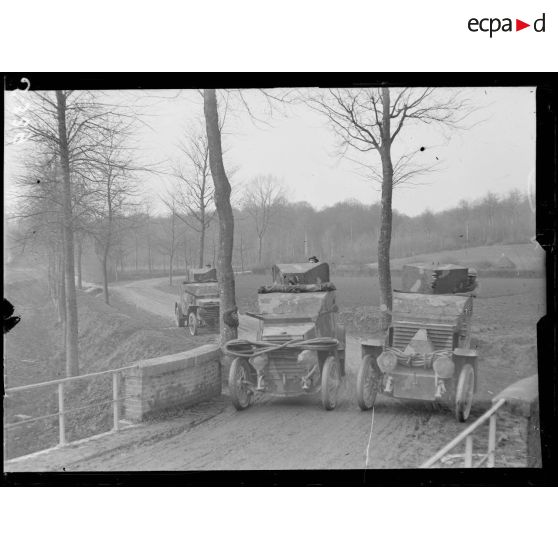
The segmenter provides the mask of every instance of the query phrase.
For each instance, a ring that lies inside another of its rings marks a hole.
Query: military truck
[[[225,353],[233,357],[229,372],[229,391],[235,408],[241,410],[250,406],[254,393],[263,392],[276,396],[290,397],[321,392],[322,406],[327,410],[334,409],[337,403],[338,390],[345,372],[345,332],[343,327],[336,322],[337,307],[335,286],[329,280],[329,267],[327,263],[301,263],[297,264],[276,264],[272,270],[274,284],[260,287],[258,291],[259,313],[251,315],[260,321],[256,341],[236,340],[229,341],[224,348]]]
[[[216,270],[216,268],[189,269],[188,278],[180,284],[179,299],[175,304],[175,318],[177,327],[184,327],[187,323],[190,334],[194,336],[203,331],[208,332],[219,332],[219,315],[220,301]]]
[[[361,345],[362,357],[361,365],[357,378],[357,401],[362,410],[372,409],[378,392],[396,398],[446,402],[452,405],[457,420],[464,422],[468,419],[478,382],[477,373],[477,352],[470,348],[471,323],[474,292],[477,286],[477,278],[475,270],[456,265],[412,264],[403,269],[402,290],[393,292],[392,322],[385,339],[372,339]]]

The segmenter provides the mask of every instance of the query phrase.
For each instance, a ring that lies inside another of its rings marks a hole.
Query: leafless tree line
[[[230,95],[236,95],[251,118],[255,118],[250,103],[241,92],[202,90],[204,122],[185,133],[180,158],[173,162],[170,174],[176,184],[163,198],[169,215],[157,217],[137,199],[140,166],[131,145],[137,120],[132,112],[109,103],[100,95],[84,91],[34,92],[30,131],[34,147],[27,165],[17,217],[24,226],[22,240],[34,239],[40,230],[40,242],[47,244],[49,276],[66,330],[66,373],[78,374],[77,337],[76,271],[80,285],[84,247],[93,247],[102,267],[105,302],[109,302],[109,266],[122,270],[131,243],[135,248],[136,268],[143,248],[151,270],[154,255],[163,251],[168,258],[169,279],[172,284],[173,267],[181,246],[185,264],[193,235],[197,242],[197,264],[202,266],[207,255],[207,234],[211,231],[221,294],[222,341],[236,337],[237,319],[233,265],[267,264],[269,259],[299,259],[301,248],[306,256],[309,250],[327,260],[368,258],[370,242],[376,242],[379,271],[384,327],[388,323],[391,304],[390,260],[393,236],[395,250],[420,249],[419,245],[403,247],[416,237],[416,223],[420,222],[427,242],[435,237],[435,226],[442,218],[425,212],[420,219],[410,221],[392,210],[393,188],[431,170],[417,159],[414,152],[392,155],[392,147],[409,124],[433,125],[452,130],[461,128],[471,109],[458,93],[441,93],[430,88],[420,89],[368,88],[297,91],[294,96],[258,91],[269,106],[302,102],[322,115],[338,138],[342,156],[356,156],[373,181],[381,184],[381,203],[368,208],[357,203],[339,204],[322,220],[329,210],[316,211],[301,204],[287,204],[282,186],[271,176],[254,177],[237,209],[231,203],[231,173],[223,161],[222,129]],[[492,198],[482,205],[487,214],[484,236],[485,243],[498,231],[496,206]],[[476,242],[475,207],[462,206],[466,243]],[[448,238],[464,236],[453,230]]]

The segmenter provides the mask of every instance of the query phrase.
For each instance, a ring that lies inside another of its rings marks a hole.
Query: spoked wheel
[[[468,419],[472,405],[474,389],[474,370],[472,364],[465,364],[461,369],[458,378],[455,399],[455,413],[456,417],[459,422],[464,422]]]
[[[188,325],[190,333],[192,336],[196,336],[198,331],[199,324],[198,319],[195,313],[191,312],[189,315],[188,321]]]
[[[374,406],[375,400],[380,387],[381,378],[379,373],[375,370],[373,360],[371,355],[365,355],[362,361],[357,377],[357,382],[356,386],[357,392],[357,398],[358,404],[361,410],[369,410]]]
[[[327,410],[332,410],[336,407],[338,391],[341,383],[341,378],[338,361],[334,356],[329,356],[324,363],[322,371],[321,388],[321,394],[323,407]]]
[[[238,410],[244,410],[251,404],[252,398],[252,391],[249,386],[248,381],[248,376],[247,363],[245,359],[236,356],[232,363],[229,372],[229,379],[228,383],[229,391],[234,407]]]
[[[182,311],[181,307],[177,304],[175,304],[175,320],[177,327],[184,327],[185,323],[185,318],[182,312]]]

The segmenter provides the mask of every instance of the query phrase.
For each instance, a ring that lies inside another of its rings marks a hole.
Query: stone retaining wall
[[[188,407],[221,394],[221,351],[218,345],[208,344],[192,350],[138,362],[135,368],[125,374],[124,381],[124,418],[137,422],[168,409],[180,407]]]

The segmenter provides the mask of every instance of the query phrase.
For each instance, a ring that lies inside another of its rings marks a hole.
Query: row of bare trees
[[[118,237],[125,233],[126,215],[135,190],[133,174],[137,169],[127,143],[133,127],[133,118],[113,103],[109,103],[100,95],[85,91],[57,91],[51,92],[32,92],[27,114],[29,143],[25,152],[25,168],[19,180],[18,209],[15,217],[20,223],[19,244],[31,244],[34,250],[42,246],[52,296],[59,309],[59,317],[64,325],[65,367],[67,376],[79,374],[78,339],[78,315],[75,278],[77,273],[79,285],[82,281],[81,263],[84,239],[89,238],[94,240],[95,249],[102,265],[105,289],[105,301],[109,301],[107,270],[108,259]]]
[[[248,262],[264,263],[264,245],[266,256],[274,256],[274,245],[282,258],[299,258],[300,245],[328,259],[349,253],[359,258],[363,255],[354,248],[370,239],[375,242],[379,270],[382,325],[387,327],[391,306],[390,258],[393,232],[410,224],[391,209],[394,186],[411,183],[431,168],[420,161],[417,148],[409,149],[405,143],[395,147],[409,125],[434,126],[452,130],[459,129],[471,110],[458,93],[431,89],[377,88],[307,90],[279,96],[265,91],[258,92],[268,104],[300,102],[321,114],[339,140],[340,154],[354,159],[381,188],[381,202],[367,209],[357,203],[337,206],[349,217],[344,224],[335,219],[325,227],[309,225],[320,220],[323,213],[286,202],[284,188],[272,176],[258,176],[249,184],[237,210],[233,209],[231,175],[224,167],[222,133],[230,95],[236,95],[251,118],[254,112],[242,92],[203,90],[204,126],[193,127],[180,146],[180,158],[173,163],[170,173],[174,185],[163,198],[169,216],[153,218],[136,204],[138,166],[128,145],[134,130],[134,118],[95,93],[70,91],[34,93],[31,132],[35,149],[26,175],[19,218],[28,223],[25,239],[43,229],[52,237],[49,275],[58,280],[57,299],[63,299],[63,314],[66,327],[66,374],[77,374],[77,311],[74,275],[80,280],[84,246],[92,244],[102,266],[105,301],[109,302],[109,265],[122,269],[126,246],[133,238],[138,266],[140,237],[147,237],[148,262],[150,268],[154,249],[166,249],[170,282],[180,245],[193,235],[198,240],[197,264],[202,266],[207,255],[207,233],[212,230],[221,298],[223,341],[235,337],[238,320],[235,300],[233,262],[239,256],[242,268]],[[488,212],[485,238],[492,238],[497,228],[496,207],[492,200],[483,204]],[[434,216],[426,212],[420,217],[427,241],[434,237]],[[467,212],[473,208],[461,206],[466,225],[466,242],[471,242],[472,220]],[[312,214],[313,219],[304,218],[304,231],[300,231],[292,215]],[[353,214],[362,214],[367,232],[361,231]],[[155,220],[162,239],[156,241],[153,234]],[[412,226],[407,227],[409,235],[415,234]],[[255,255],[250,254],[256,241]]]
[[[290,203],[278,195],[272,208],[247,203],[252,197],[247,195],[233,205],[235,232],[232,263],[236,271],[267,269],[275,262],[305,261],[312,254],[335,265],[377,262],[377,246],[381,209],[380,204],[365,205],[355,200],[349,200],[318,210],[306,202]],[[525,243],[534,235],[534,219],[526,196],[517,190],[503,196],[490,193],[477,200],[460,202],[456,207],[435,213],[429,210],[412,217],[393,210],[391,257],[403,257],[443,250],[454,250],[490,244]],[[146,206],[125,215],[118,236],[114,236],[107,274],[110,281],[122,277],[151,277],[167,274],[171,285],[174,276],[188,268],[208,264],[214,265],[217,257],[218,228],[216,218],[207,227],[203,256],[200,260],[199,231],[190,227],[173,212],[171,199],[165,213],[156,215]],[[76,247],[76,266],[82,260],[88,281],[101,281],[103,277],[92,239],[85,236]]]

